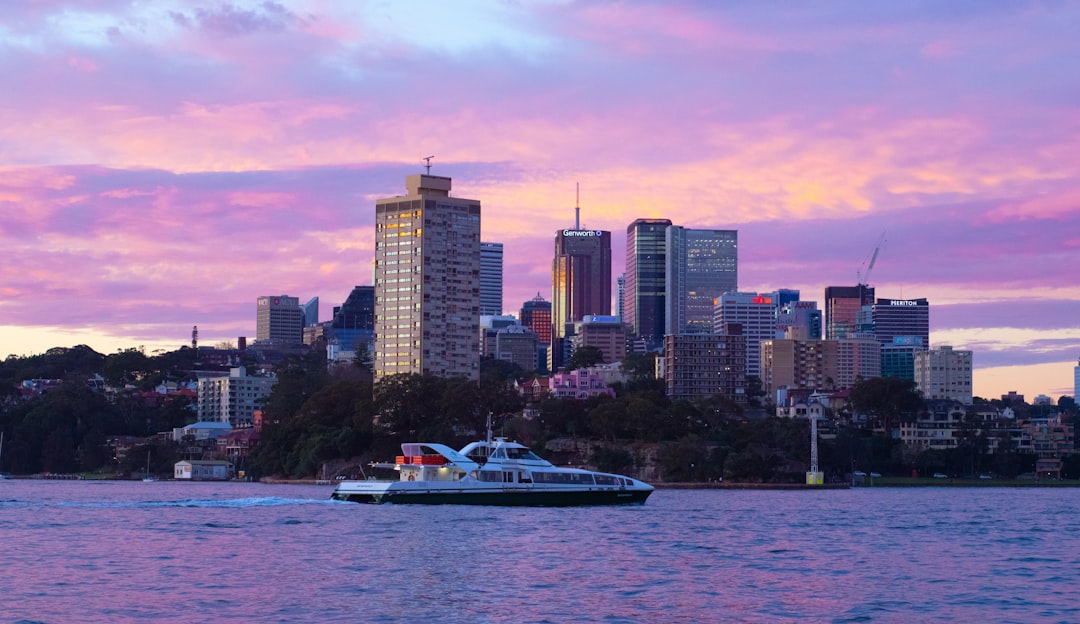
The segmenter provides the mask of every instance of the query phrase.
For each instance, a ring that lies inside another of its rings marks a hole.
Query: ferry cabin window
[[[508,448],[504,450],[508,459],[528,460],[539,460],[540,458],[527,448]]]
[[[586,473],[541,472],[537,471],[532,473],[534,483],[584,484],[593,484],[592,474]]]
[[[596,485],[612,486],[619,484],[617,478],[611,475],[606,475],[598,474],[594,476]]]
[[[484,482],[502,482],[502,475],[501,471],[487,471],[483,470],[478,472],[478,480]]]

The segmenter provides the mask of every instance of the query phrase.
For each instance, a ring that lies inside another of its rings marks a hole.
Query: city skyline
[[[739,290],[758,293],[791,287],[822,307],[825,286],[854,286],[883,232],[885,239],[869,280],[879,298],[930,300],[930,343],[974,351],[976,396],[1071,394],[1080,338],[1075,312],[1080,286],[1073,272],[1080,259],[1080,123],[1074,104],[1080,91],[1073,25],[1080,16],[1077,2],[744,5],[571,3],[334,5],[318,2],[162,2],[147,6],[99,0],[0,6],[1,68],[17,88],[0,95],[0,241],[7,252],[0,273],[0,358],[84,343],[106,354],[120,348],[174,349],[186,344],[196,324],[203,344],[253,335],[256,297],[278,292],[339,306],[356,285],[371,284],[375,199],[399,194],[402,177],[422,172],[428,155],[432,174],[454,178],[455,195],[484,203],[483,240],[504,243],[504,310],[516,311],[539,292],[550,299],[551,249],[555,233],[574,226],[575,184],[579,182],[582,227],[612,232],[612,288],[625,263],[623,231],[636,219],[665,218],[689,228],[739,231]]]

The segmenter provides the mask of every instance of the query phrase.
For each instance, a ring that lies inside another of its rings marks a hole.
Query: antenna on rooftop
[[[434,158],[434,155],[422,158],[426,163],[425,168],[426,166],[426,173],[430,175],[431,166],[430,161]]]
[[[575,229],[578,230],[580,229],[580,183],[576,182],[575,215]]]

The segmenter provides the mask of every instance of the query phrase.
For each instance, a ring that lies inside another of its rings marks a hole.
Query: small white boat
[[[560,506],[642,504],[654,490],[653,486],[629,477],[574,468],[556,467],[519,443],[497,439],[470,443],[459,451],[438,443],[407,443],[401,445],[403,454],[392,463],[373,463],[372,467],[396,470],[399,474],[396,480],[347,480],[338,484],[331,497],[337,500],[368,503],[459,504],[477,505]]]

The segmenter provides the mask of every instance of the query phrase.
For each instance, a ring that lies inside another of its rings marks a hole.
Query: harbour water
[[[644,506],[551,509],[447,506],[377,506],[329,501],[330,486],[160,482],[0,481],[0,622],[409,622],[1080,622],[1075,588],[1080,580],[1080,489],[1000,488],[871,488],[819,491],[658,490]]]

